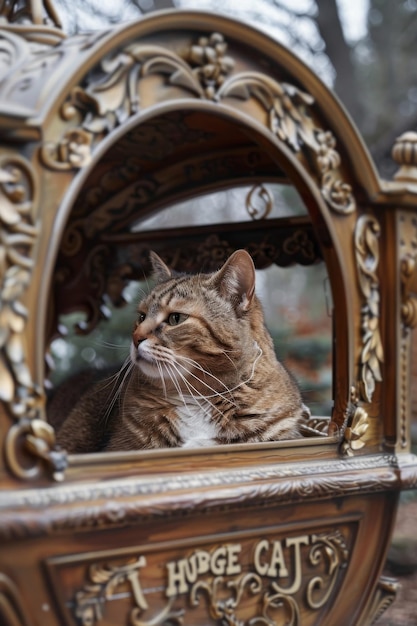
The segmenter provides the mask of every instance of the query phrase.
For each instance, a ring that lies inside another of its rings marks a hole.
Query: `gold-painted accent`
[[[365,445],[364,436],[369,426],[369,418],[367,412],[361,407],[356,407],[351,421],[346,428],[344,434],[344,440],[342,444],[342,450],[346,455],[351,456]]]
[[[378,272],[379,258],[379,242],[380,226],[376,218],[370,215],[362,215],[357,221],[354,238],[358,280],[363,300],[361,317],[362,347],[359,362],[359,374],[358,387],[361,399],[367,402],[371,402],[375,388],[375,384],[382,381],[381,365],[384,359],[383,350],[379,327],[380,303],[380,293]]]

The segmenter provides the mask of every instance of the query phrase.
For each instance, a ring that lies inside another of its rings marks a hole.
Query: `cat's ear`
[[[170,269],[158,255],[154,251],[150,251],[150,260],[152,265],[153,273],[153,277],[159,282],[163,282],[171,278],[172,278],[172,273]]]
[[[251,256],[244,250],[236,250],[229,258],[218,272],[213,277],[214,283],[225,298],[230,298],[243,311],[249,310],[255,291],[255,268]]]

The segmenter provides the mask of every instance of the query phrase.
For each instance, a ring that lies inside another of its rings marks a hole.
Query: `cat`
[[[155,252],[150,253],[156,285],[139,303],[137,320],[132,335],[129,363],[113,383],[106,381],[96,384],[82,396],[58,432],[57,443],[72,454],[102,450],[112,451],[180,447],[187,448],[236,443],[263,442],[300,437],[300,427],[311,414],[303,403],[299,389],[292,377],[276,358],[272,339],[266,328],[261,304],[255,293],[255,269],[251,256],[244,250],[236,250],[219,270],[213,273],[191,275],[174,273]]]

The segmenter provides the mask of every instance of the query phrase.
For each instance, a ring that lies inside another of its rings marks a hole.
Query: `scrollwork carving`
[[[371,402],[375,388],[375,384],[382,381],[381,366],[384,360],[383,349],[379,328],[380,298],[378,270],[379,260],[379,242],[380,226],[376,218],[370,215],[362,215],[357,222],[354,239],[359,285],[363,301],[361,315],[362,347],[359,362],[359,377],[358,386],[361,399],[367,402]]]
[[[54,436],[52,428],[39,418],[42,414],[45,403],[44,391],[41,386],[35,383],[27,361],[25,336],[29,314],[24,303],[25,295],[30,283],[34,262],[33,255],[39,234],[39,228],[34,213],[37,202],[35,176],[30,164],[20,157],[7,158],[3,157],[0,161],[0,398],[7,406],[10,414],[15,418],[16,422],[9,431],[6,438],[5,453],[6,460],[13,473],[21,478],[32,478],[39,475],[40,469],[39,459],[47,460],[57,479],[62,478],[63,454],[53,450]],[[21,455],[17,452],[22,445],[25,453],[30,455],[33,462],[28,466],[22,464]]]
[[[93,626],[105,620],[105,605],[118,597],[122,584],[124,592],[131,596],[133,604],[126,605],[131,626],[162,626],[166,624],[192,624],[194,615],[204,615],[225,626],[272,626],[285,620],[286,626],[300,626],[302,610],[318,611],[325,604],[335,589],[339,575],[349,560],[349,549],[343,533],[337,530],[316,534],[264,539],[243,546],[243,542],[225,543],[210,547],[196,547],[190,555],[176,555],[174,560],[166,561],[165,567],[150,554],[148,563],[144,555],[136,557],[127,563],[113,566],[96,563],[88,568],[88,581],[81,590],[75,592],[74,613],[82,626]],[[156,586],[154,573],[150,589],[147,568],[155,573],[155,564],[162,577],[161,583]],[[280,554],[279,560],[272,555]]]
[[[255,220],[267,218],[273,207],[273,199],[268,189],[262,184],[258,184],[253,186],[247,195],[245,204],[247,211],[251,218]]]
[[[92,149],[103,137],[141,109],[139,85],[142,79],[154,73],[164,78],[164,88],[179,87],[195,97],[219,102],[232,99],[256,99],[267,112],[267,124],[270,131],[289,146],[292,151],[300,155],[305,152],[305,164],[313,163],[314,175],[318,177],[322,195],[333,211],[344,215],[352,212],[357,208],[350,185],[343,180],[340,156],[336,149],[336,141],[331,132],[319,128],[306,110],[314,104],[312,96],[285,82],[280,83],[269,76],[258,72],[243,72],[233,75],[234,60],[226,55],[227,45],[222,34],[214,33],[208,37],[203,37],[185,53],[182,57],[161,46],[137,44],[131,44],[124,49],[102,59],[98,65],[90,71],[81,84],[74,87],[61,109],[63,119],[70,120],[79,115],[81,120],[78,133],[87,132],[91,137],[77,138],[75,142],[65,137],[57,146],[47,145],[42,153],[47,164],[58,169],[65,167],[83,167],[88,161],[85,152],[87,144]],[[68,158],[50,158],[66,149],[71,142],[72,146]]]
[[[268,113],[269,119],[268,125],[271,132],[284,142],[296,153],[306,150],[309,162],[311,157],[319,177],[319,182],[323,196],[333,210],[344,215],[351,213],[356,210],[356,203],[352,193],[352,188],[348,183],[344,182],[340,172],[341,158],[335,148],[336,144],[335,138],[330,131],[326,131],[316,126],[312,118],[307,114],[306,109],[314,103],[313,98],[292,85],[285,83],[280,83],[263,74],[246,72],[233,76],[224,82],[217,94],[217,100],[233,97],[243,99],[256,98]]]
[[[323,561],[327,564],[326,571],[326,575],[330,580],[326,582],[323,576],[315,576],[309,582],[307,588],[307,603],[310,608],[316,610],[322,607],[328,600],[334,588],[339,570],[347,566],[349,555],[349,551],[343,536],[338,530],[328,535],[318,535],[313,538],[313,545],[310,551],[309,559],[312,565],[316,565]],[[324,590],[320,597],[316,597]]]
[[[66,132],[58,144],[50,142],[43,145],[40,152],[40,156],[44,164],[51,169],[60,170],[79,169],[89,164],[91,160],[91,146],[92,138],[89,133],[81,129],[74,129]]]

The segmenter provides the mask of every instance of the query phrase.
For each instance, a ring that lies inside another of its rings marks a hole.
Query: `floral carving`
[[[166,89],[176,86],[183,89],[195,97],[220,102],[226,99],[256,99],[267,112],[267,124],[271,132],[302,157],[304,152],[306,164],[313,163],[314,175],[318,176],[322,194],[326,201],[333,210],[341,214],[353,213],[356,206],[350,185],[343,180],[340,170],[341,162],[334,136],[317,125],[307,111],[314,103],[312,96],[285,82],[280,83],[265,74],[254,72],[244,72],[233,74],[234,60],[226,55],[227,45],[222,34],[214,33],[208,37],[203,37],[185,53],[184,58],[161,46],[137,44],[131,44],[124,49],[102,59],[98,65],[87,74],[81,84],[73,88],[69,96],[62,106],[61,113],[64,120],[80,119],[80,125],[77,136],[65,136],[57,146],[46,145],[42,153],[45,161],[48,165],[59,169],[77,167],[82,167],[88,163],[90,150],[108,133],[141,110],[140,91],[140,81],[153,73],[160,76]]]
[[[362,347],[359,363],[359,378],[358,385],[361,399],[367,402],[371,402],[375,388],[375,384],[382,381],[381,367],[384,357],[379,328],[380,300],[378,271],[379,259],[379,240],[380,226],[375,217],[368,215],[363,215],[358,220],[355,231],[355,251],[357,264],[359,284],[363,300],[361,317]]]
[[[234,60],[230,57],[226,56],[227,45],[222,35],[218,33],[214,33],[209,37],[200,37],[198,44],[191,47],[188,58],[191,65],[197,65],[193,72],[199,82],[203,86],[205,98],[214,100],[219,89],[223,84],[227,75],[234,69]]]

